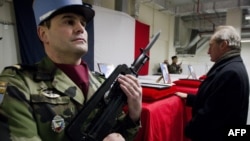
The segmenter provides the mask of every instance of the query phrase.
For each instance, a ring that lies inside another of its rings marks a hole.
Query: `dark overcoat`
[[[249,94],[249,84],[248,75],[242,59],[240,56],[235,56],[216,63],[207,74],[207,78],[202,82],[199,88],[197,95],[188,95],[187,102],[188,105],[192,106],[192,120],[188,124],[185,129],[185,134],[194,141],[223,141],[224,136],[228,134],[227,129],[235,126],[240,127],[238,126],[246,125],[247,119],[248,110]]]

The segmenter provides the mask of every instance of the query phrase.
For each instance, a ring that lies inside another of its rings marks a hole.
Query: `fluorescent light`
[[[241,42],[242,43],[250,42],[250,38],[245,38],[247,39],[242,39]]]
[[[248,14],[249,15],[245,15],[245,20],[250,20],[250,15]]]

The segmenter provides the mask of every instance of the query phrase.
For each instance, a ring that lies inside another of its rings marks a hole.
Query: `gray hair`
[[[228,42],[228,46],[233,50],[241,50],[241,40],[240,36],[236,30],[233,26],[218,26],[215,31],[214,35],[212,36],[214,40],[215,39],[218,43],[219,41],[226,40]]]

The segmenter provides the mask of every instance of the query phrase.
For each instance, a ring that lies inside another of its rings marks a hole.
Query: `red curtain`
[[[135,52],[134,57],[136,58],[140,55],[141,51],[140,53],[140,48],[145,48],[149,42],[150,38],[149,39],[150,26],[146,24],[140,22],[136,20],[135,25],[136,23],[135,28]],[[141,69],[138,73],[138,75],[148,75],[149,61],[141,68]]]

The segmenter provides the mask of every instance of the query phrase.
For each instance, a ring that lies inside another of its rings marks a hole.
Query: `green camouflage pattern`
[[[45,57],[42,61],[32,66],[12,66],[4,69],[0,76],[0,82],[9,84],[0,105],[0,139],[6,141],[69,141],[63,129],[61,132],[56,132],[52,130],[51,122],[56,115],[58,115],[64,119],[65,127],[71,122],[73,118],[84,105],[92,96],[102,83],[105,80],[94,75],[89,71],[90,84],[88,93],[86,98],[79,87],[64,73],[59,69],[56,68],[51,60]],[[139,126],[135,124],[134,126],[127,126],[128,128],[124,130],[126,136],[126,140],[133,140],[133,138],[138,131]],[[128,122],[126,116],[123,114],[118,120],[117,124]],[[92,111],[98,110],[96,109]]]

